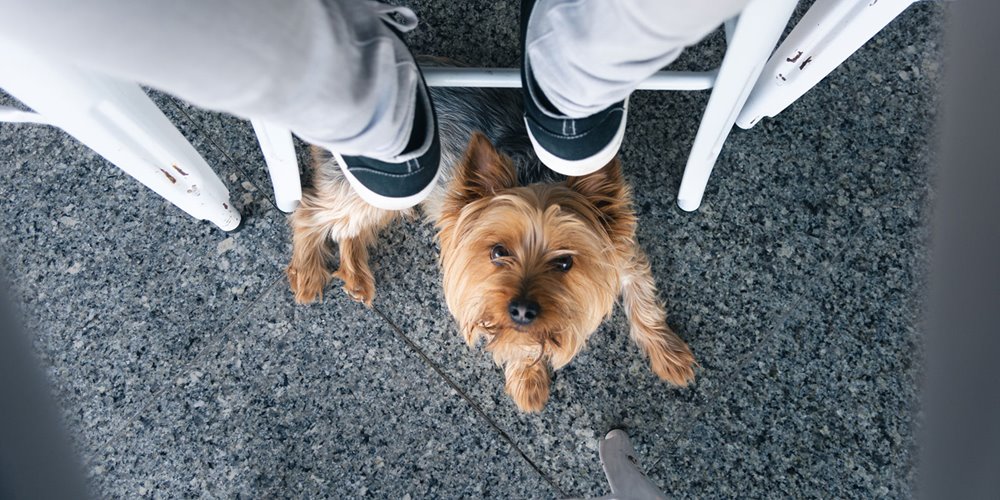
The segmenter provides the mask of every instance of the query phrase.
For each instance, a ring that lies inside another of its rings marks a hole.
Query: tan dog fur
[[[630,193],[617,158],[594,174],[568,178],[565,182],[520,186],[511,160],[497,151],[485,136],[475,133],[446,190],[440,190],[422,207],[438,229],[445,298],[466,342],[474,347],[481,338],[506,374],[506,391],[522,411],[541,411],[549,396],[550,369],[563,368],[586,344],[588,338],[611,312],[619,296],[629,320],[631,338],[649,358],[653,373],[674,385],[685,386],[694,379],[695,360],[686,343],[670,330],[646,257],[635,241],[636,222]],[[356,196],[337,168],[316,167],[313,187],[304,191],[302,203],[292,217],[293,256],[286,272],[297,301],[304,304],[316,300],[332,277],[340,277],[349,296],[370,306],[375,294],[374,279],[368,265],[368,247],[376,241],[377,233],[401,213],[375,209]],[[528,297],[540,306],[538,318],[525,326],[512,321],[507,312],[511,299]],[[339,243],[341,268],[333,274],[327,269],[333,256],[330,241]],[[555,259],[572,260],[568,271],[553,265]],[[491,250],[500,245],[506,255],[492,259]],[[316,162],[332,161],[320,152]]]

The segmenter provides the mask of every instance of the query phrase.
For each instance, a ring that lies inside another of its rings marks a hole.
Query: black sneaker
[[[417,87],[414,124],[410,139],[403,153],[388,161],[383,161],[361,156],[345,156],[332,152],[347,179],[353,188],[364,201],[378,208],[388,210],[402,210],[413,207],[428,197],[436,184],[441,158],[437,117],[430,94],[421,72]]]
[[[535,0],[521,0],[521,68],[524,115],[529,138],[539,159],[547,166],[558,173],[569,176],[578,176],[591,173],[605,166],[618,153],[624,136],[628,103],[626,99],[588,117],[576,119],[567,117],[557,110],[543,94],[532,74],[526,51],[526,33]]]

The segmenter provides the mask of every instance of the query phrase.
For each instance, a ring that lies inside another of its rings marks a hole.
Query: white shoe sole
[[[416,194],[405,197],[388,197],[375,193],[366,187],[346,168],[346,164],[340,154],[331,151],[341,170],[354,190],[364,201],[373,206],[380,209],[394,211],[402,211],[413,207],[426,199],[431,193],[435,187],[441,174],[441,168],[439,167],[433,179],[426,187]]]
[[[568,176],[580,176],[592,173],[607,165],[613,159],[620,149],[623,139],[627,121],[628,99],[624,104],[621,122],[619,127],[609,144],[590,157],[579,160],[568,160],[555,156],[544,149],[537,141],[531,132],[531,128],[527,126],[527,117],[525,122],[529,138],[536,154],[542,163],[557,173]]]

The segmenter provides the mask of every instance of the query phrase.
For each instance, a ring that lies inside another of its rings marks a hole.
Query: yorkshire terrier
[[[636,218],[630,193],[617,158],[597,172],[585,176],[562,178],[542,165],[534,155],[523,125],[519,93],[482,89],[435,89],[433,95],[439,119],[442,150],[441,176],[434,193],[420,206],[426,217],[437,227],[445,300],[468,346],[474,347],[481,337],[506,376],[505,389],[522,411],[539,412],[549,398],[550,371],[563,367],[584,347],[588,338],[611,313],[619,295],[629,321],[631,338],[648,357],[654,374],[672,384],[683,387],[694,379],[695,360],[687,344],[668,327],[646,256],[635,241]],[[370,306],[375,296],[375,283],[368,261],[368,251],[380,230],[404,213],[373,208],[355,194],[330,153],[314,147],[313,184],[303,190],[302,202],[292,216],[293,255],[286,272],[297,302],[308,303],[317,300],[332,277],[340,278],[349,297]],[[334,240],[339,245],[339,270],[330,273]]]

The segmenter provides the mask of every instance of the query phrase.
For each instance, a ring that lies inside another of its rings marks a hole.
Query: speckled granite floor
[[[240,233],[226,235],[208,224],[192,220],[56,129],[0,124],[0,254],[35,335],[34,342],[97,494],[109,497],[252,496],[498,497],[597,496],[606,492],[596,450],[597,437],[614,426],[629,429],[650,478],[676,497],[905,497],[911,495],[919,350],[918,324],[928,209],[935,92],[940,80],[940,37],[945,7],[922,2],[912,7],[820,85],[776,119],[729,137],[699,213],[683,213],[675,207],[676,187],[708,93],[636,93],[622,154],[628,178],[636,188],[640,230],[676,330],[690,342],[702,365],[697,384],[686,390],[669,389],[655,379],[628,339],[618,313],[594,337],[589,349],[557,376],[551,402],[542,415],[521,416],[502,393],[502,378],[485,354],[465,348],[444,308],[430,229],[411,222],[391,228],[373,259],[380,295],[372,312],[333,292],[318,306],[296,307],[281,276],[290,250],[285,216],[271,206],[261,157],[248,124],[155,95],[164,110],[227,182],[248,223]],[[424,24],[410,36],[416,51],[488,66],[513,66],[516,60],[516,2],[412,1]],[[678,60],[678,69],[703,69],[718,63],[723,45],[717,34]]]

